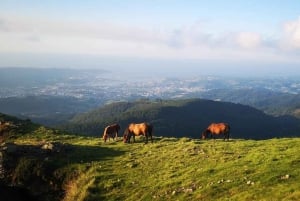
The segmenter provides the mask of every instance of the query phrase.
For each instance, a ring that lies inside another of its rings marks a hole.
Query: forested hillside
[[[198,96],[208,99],[225,101],[235,103],[239,103],[244,105],[248,105],[254,107],[267,113],[274,116],[289,115],[294,116],[300,119],[300,112],[299,114],[300,106],[300,95],[296,94],[277,92],[268,89],[258,88],[253,88],[249,89],[233,89],[228,90],[224,89],[217,89],[208,91]]]
[[[166,136],[199,138],[202,131],[212,122],[228,122],[231,126],[231,137],[238,138],[264,139],[273,137],[294,136],[299,135],[300,131],[300,127],[299,120],[290,116],[274,117],[270,116],[258,110],[251,107],[232,103],[198,99],[189,99],[187,100],[159,100],[153,101],[145,100],[141,100],[134,102],[125,102],[113,103],[89,112],[75,116],[68,124],[63,126],[64,129],[81,134],[98,136],[102,135],[103,130],[106,125],[117,122],[121,125],[121,132],[130,122],[141,122],[146,121],[154,124],[154,135],[159,136]]]

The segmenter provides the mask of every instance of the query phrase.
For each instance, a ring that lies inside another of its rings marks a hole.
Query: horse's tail
[[[229,124],[225,124],[227,125],[227,133],[226,131],[227,135],[227,139],[229,140],[231,127],[230,126]]]
[[[150,137],[152,144],[153,142],[153,135],[152,137],[153,133],[153,125],[149,124],[148,125],[148,133]]]
[[[229,134],[231,129],[231,128],[229,124],[227,124],[227,129]]]
[[[149,136],[152,136],[153,129],[153,125],[149,124],[148,125],[148,130]]]

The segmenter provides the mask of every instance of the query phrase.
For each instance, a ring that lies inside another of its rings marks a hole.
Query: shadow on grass
[[[95,146],[77,145],[70,145],[70,149],[69,151],[65,153],[68,157],[67,161],[70,163],[82,163],[96,161],[101,161],[110,159],[121,155],[125,153],[125,151],[118,150],[113,148],[114,147]]]
[[[56,142],[38,145],[19,145],[11,143],[8,143],[0,147],[0,157],[1,168],[0,172],[1,176],[0,181],[3,186],[12,186],[25,188],[34,194],[34,196],[44,201],[51,200],[61,200],[64,194],[63,186],[66,181],[77,177],[80,173],[87,170],[92,162],[99,162],[113,158],[124,154],[124,151],[119,150],[112,147],[98,146],[76,145],[67,144]]]

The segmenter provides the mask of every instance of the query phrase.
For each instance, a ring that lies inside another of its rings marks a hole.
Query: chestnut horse
[[[210,133],[210,137],[213,137],[213,135],[218,135],[223,134],[224,136],[224,142],[225,140],[225,139],[229,140],[230,128],[229,124],[225,123],[213,123],[209,125],[202,133],[202,139],[206,139],[209,133]]]
[[[132,123],[125,129],[124,133],[123,138],[124,143],[130,143],[131,136],[133,136],[133,140],[135,143],[135,136],[139,136],[142,135],[146,137],[146,142],[144,143],[148,143],[148,137],[150,137],[151,141],[152,142],[153,142],[152,135],[153,127],[151,124],[147,123],[140,123],[138,124]]]
[[[110,138],[117,139],[118,133],[120,129],[120,125],[118,124],[114,124],[110,125],[106,127],[105,127],[103,135],[103,139],[105,143],[106,142],[108,138],[110,141]]]

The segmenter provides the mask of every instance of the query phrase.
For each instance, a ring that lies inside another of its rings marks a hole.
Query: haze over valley
[[[300,84],[298,77],[248,77],[250,78],[241,77],[219,76],[195,74],[192,76],[166,76],[162,75],[158,76],[148,76],[144,74],[134,74],[104,70],[54,69],[16,68],[0,68],[0,75],[1,84],[0,95],[0,111],[4,113],[24,118],[28,118],[36,122],[51,126],[56,126],[64,124],[69,121],[75,116],[79,114],[103,107],[115,102],[134,102],[140,100],[147,100],[151,101],[164,100],[179,100],[199,98],[222,102],[228,102],[246,105],[256,108],[267,114],[275,117],[284,115],[299,118]],[[146,119],[150,121],[154,121],[154,119]],[[99,131],[103,128],[100,126]]]

